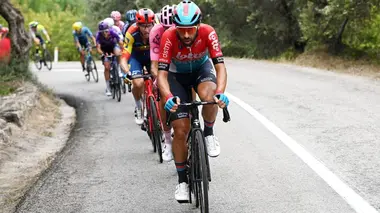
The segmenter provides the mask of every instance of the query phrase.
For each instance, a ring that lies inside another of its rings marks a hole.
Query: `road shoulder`
[[[24,83],[26,84],[13,94],[6,97],[0,97],[0,212],[13,212],[18,204],[22,199],[24,195],[50,165],[56,157],[65,146],[76,119],[76,114],[75,109],[66,104],[64,101],[42,91],[36,86],[30,83]]]

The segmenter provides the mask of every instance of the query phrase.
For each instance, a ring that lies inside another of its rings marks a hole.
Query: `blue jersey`
[[[78,40],[81,45],[86,45],[88,42],[89,44],[87,36],[90,37],[94,36],[93,35],[89,28],[85,27],[83,27],[80,33],[77,33],[74,29],[73,34],[73,36],[76,43]]]

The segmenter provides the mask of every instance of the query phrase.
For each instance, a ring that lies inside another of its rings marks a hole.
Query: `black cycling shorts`
[[[191,102],[192,100],[191,89],[193,88],[197,93],[197,88],[200,83],[207,82],[212,82],[216,84],[216,75],[212,72],[214,69],[213,65],[210,60],[207,60],[199,69],[198,71],[191,73],[184,73],[186,74],[169,72],[168,77],[168,81],[170,88],[171,93],[175,96],[178,96],[181,100],[182,103],[187,102]],[[184,118],[189,118],[189,110],[185,107],[179,107],[175,113],[171,113],[171,118],[170,116],[171,121]]]

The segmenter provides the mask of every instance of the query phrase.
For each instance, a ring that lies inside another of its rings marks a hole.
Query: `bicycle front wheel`
[[[158,116],[158,110],[156,106],[156,104],[153,97],[149,97],[150,108],[152,117],[151,118],[152,123],[153,135],[152,139],[153,139],[156,146],[157,151],[159,158],[159,162],[161,163],[163,162],[162,153],[162,144],[161,146],[162,138],[162,132],[161,123]]]
[[[48,49],[45,49],[44,53],[45,52],[44,60],[49,71],[52,69],[52,58],[50,52],[49,53]]]
[[[201,131],[199,130],[198,130],[194,132],[195,136],[195,140],[194,143],[195,147],[194,151],[198,152],[195,156],[198,158],[194,159],[197,165],[195,169],[195,186],[196,198],[198,202],[200,207],[201,213],[208,213],[209,211],[208,189],[209,187],[208,173],[207,162],[207,155],[205,149],[205,140]]]
[[[99,78],[98,77],[98,73],[95,61],[92,59],[91,60],[92,66],[91,73],[93,78],[95,82],[98,82]]]

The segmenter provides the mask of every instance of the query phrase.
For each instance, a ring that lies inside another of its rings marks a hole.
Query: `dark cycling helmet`
[[[109,29],[109,26],[107,22],[103,21],[101,21],[98,26],[98,30],[101,31],[101,32]]]
[[[155,19],[155,15],[153,11],[151,9],[145,8],[143,8],[139,10],[136,15],[137,23],[142,23],[140,24],[149,23],[154,23]]]
[[[136,22],[136,16],[137,10],[133,10],[135,9],[131,10],[128,10],[125,15],[125,18],[128,23],[132,23]]]
[[[202,16],[200,8],[193,2],[189,0],[183,0],[185,1],[180,2],[174,10],[173,22],[178,26],[194,26],[200,23]]]

